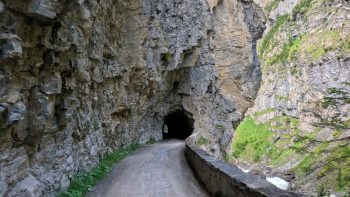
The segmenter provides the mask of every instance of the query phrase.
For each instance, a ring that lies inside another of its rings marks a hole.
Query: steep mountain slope
[[[258,45],[258,52],[261,59],[263,77],[263,81],[253,108],[250,109],[244,121],[239,125],[232,144],[231,162],[271,175],[276,175],[284,178],[292,182],[292,189],[308,193],[313,192],[323,195],[327,191],[334,193],[342,191],[349,191],[350,181],[350,5],[349,1],[341,0],[330,1],[324,0],[261,0],[256,2],[265,7],[265,13],[268,17],[268,26],[263,38]]]
[[[250,0],[66,0],[0,0],[0,196],[43,195],[52,196],[59,190],[68,186],[72,177],[79,171],[91,168],[106,153],[113,149],[133,143],[141,143],[153,138],[161,140],[164,116],[179,109],[194,121],[194,131],[200,133],[197,137],[205,142],[200,145],[218,158],[227,151],[235,127],[255,98],[261,79],[261,74],[256,52],[256,40],[261,37],[264,29],[263,10]]]

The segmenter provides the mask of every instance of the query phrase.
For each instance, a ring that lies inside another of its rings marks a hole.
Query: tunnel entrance
[[[185,139],[191,135],[193,131],[194,120],[186,115],[186,113],[180,110],[171,113],[166,116],[165,116],[164,120],[163,129],[162,134],[163,132],[163,139]]]

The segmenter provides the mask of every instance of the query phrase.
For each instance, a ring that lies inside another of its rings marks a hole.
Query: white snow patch
[[[278,177],[266,177],[266,180],[279,188],[283,190],[287,190],[289,186],[289,182],[286,181]]]

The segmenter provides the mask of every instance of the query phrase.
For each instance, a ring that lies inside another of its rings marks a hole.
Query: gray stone
[[[11,0],[3,0],[5,7],[7,7],[17,11],[30,17],[32,17],[38,20],[43,22],[47,22],[49,20],[55,19],[62,8],[61,3],[60,1],[56,0],[30,0],[18,2],[15,2]]]
[[[17,35],[11,34],[0,34],[0,49],[1,53],[0,56],[0,60],[2,60],[10,58],[17,58],[21,57],[23,50],[22,52],[21,40]]]
[[[0,176],[0,196],[5,196],[5,192],[7,191],[7,185],[4,178],[1,176],[1,173]]]
[[[8,185],[12,185],[19,182],[19,181],[24,179],[28,174],[29,166],[29,162],[28,157],[24,148],[25,147],[21,147],[17,148],[13,148],[9,153],[6,159],[6,163],[1,165],[3,174]],[[7,188],[10,189],[12,188]]]
[[[57,18],[56,17],[56,10],[53,5],[55,1],[45,0],[31,0],[31,1],[28,6],[27,10],[29,14],[31,14],[46,18],[51,19]]]
[[[26,112],[26,106],[24,104],[20,102],[21,103],[17,103],[10,108],[9,113],[9,114],[8,120],[9,124],[17,123],[15,122],[23,120]]]
[[[6,100],[8,103],[13,104],[17,103],[20,99],[20,92],[17,91],[12,89],[13,90],[10,90],[6,96],[7,97]]]
[[[34,176],[30,175],[15,185],[13,189],[7,194],[10,196],[20,196],[29,197],[40,196],[42,193],[40,188],[41,186],[40,182],[34,177]]]
[[[46,78],[46,75],[42,81],[40,88],[41,91],[49,95],[53,94],[57,94],[61,93],[62,87],[62,79],[60,74],[58,73],[54,73],[54,74],[47,77]]]
[[[193,144],[189,144],[190,140],[187,140],[185,151],[186,158],[189,163],[193,168],[195,173],[211,195],[212,196],[223,196],[227,197],[231,196],[244,197],[263,197],[267,196],[272,197],[291,197],[302,196],[302,195],[287,191],[283,191],[265,180],[250,174],[245,173],[237,167],[224,162],[217,159],[197,147]]]
[[[66,187],[67,189],[70,183],[70,181],[67,175],[64,174],[61,178],[60,183],[60,188],[65,189]]]

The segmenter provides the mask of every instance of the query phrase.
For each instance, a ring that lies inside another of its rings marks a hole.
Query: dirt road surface
[[[93,191],[88,194],[89,197],[207,197],[207,194],[196,180],[192,171],[186,162],[183,151],[185,146],[184,141],[170,140],[151,145],[148,145],[140,149],[116,165],[109,176],[100,182]]]

